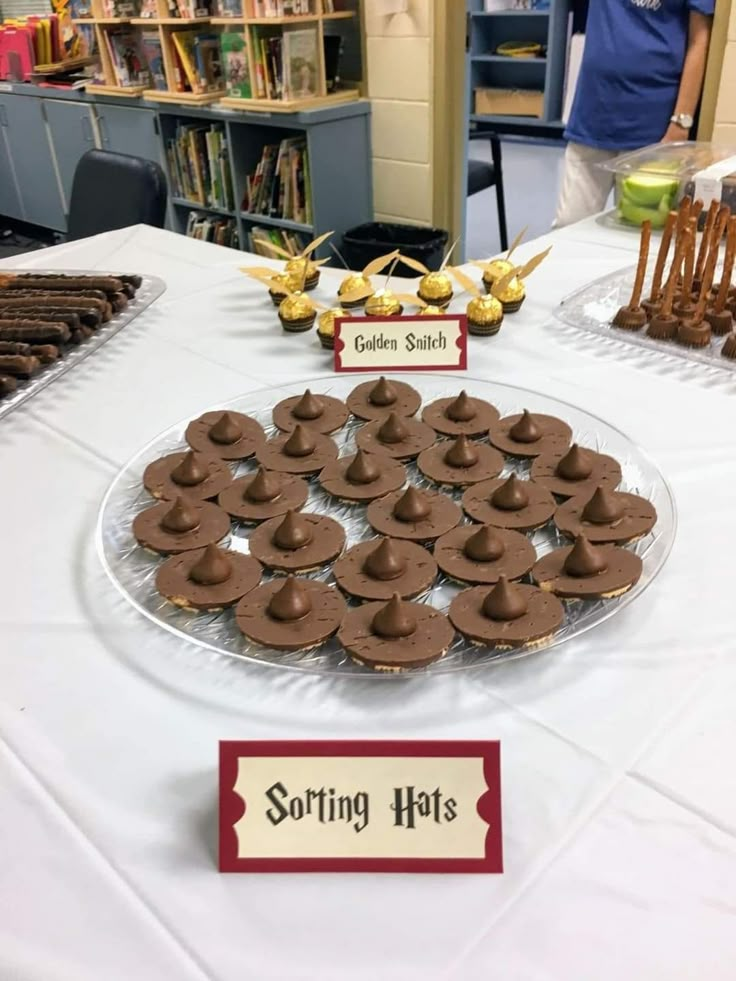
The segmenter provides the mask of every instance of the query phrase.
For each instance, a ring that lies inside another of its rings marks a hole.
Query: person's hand
[[[670,123],[660,142],[676,142],[688,140],[689,131],[683,127],[675,123]]]

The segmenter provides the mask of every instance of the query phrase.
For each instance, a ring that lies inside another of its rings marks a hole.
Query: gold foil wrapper
[[[420,316],[441,316],[445,314],[445,308],[437,306],[432,304],[428,304],[428,305],[420,310],[419,313]]]
[[[372,290],[372,285],[369,279],[365,276],[359,273],[355,273],[347,276],[341,283],[338,289],[338,296],[358,290]]]
[[[288,321],[301,322],[314,317],[316,313],[315,307],[307,297],[300,293],[294,293],[284,299],[280,305],[278,311],[279,315],[283,320]]]
[[[503,259],[495,259],[490,262],[484,270],[482,279],[485,285],[489,287],[498,280],[513,270],[514,266],[510,261]]]
[[[428,302],[438,304],[441,300],[445,303],[449,302],[453,294],[453,285],[449,275],[443,272],[431,272],[421,277],[419,281],[418,288],[418,294],[420,298]]]
[[[319,275],[319,267],[314,263],[303,257],[297,257],[287,261],[285,267],[285,272],[296,280],[300,285],[303,276],[305,278],[305,282],[309,282]],[[305,264],[306,266],[306,275],[305,272]]]
[[[339,307],[335,307],[326,311],[319,316],[318,323],[318,332],[321,336],[328,337],[334,337],[335,327],[335,319],[342,317],[351,317],[350,312]]]
[[[496,294],[497,298],[502,303],[513,303],[518,302],[524,299],[526,294],[525,288],[522,280],[517,277],[513,277],[505,289]]]
[[[365,311],[368,316],[393,316],[400,315],[403,309],[402,305],[390,289],[380,290],[366,300]]]
[[[466,312],[468,318],[472,323],[483,326],[489,326],[501,322],[504,314],[502,303],[492,295],[488,294],[483,296],[473,298],[468,304]]]

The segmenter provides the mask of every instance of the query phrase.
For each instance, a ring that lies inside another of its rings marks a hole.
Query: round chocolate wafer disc
[[[298,580],[300,587],[308,594],[310,610],[298,619],[290,620],[281,620],[269,614],[269,605],[273,597],[284,585],[284,579],[277,579],[252,590],[241,599],[236,608],[235,615],[237,626],[248,640],[260,646],[282,651],[305,650],[318,646],[331,637],[337,630],[346,612],[346,602],[338,590],[318,581],[306,579]]]
[[[446,460],[446,455],[452,451],[456,444],[451,440],[443,440],[420,453],[417,462],[418,469],[429,479],[440,486],[465,487],[493,477],[500,473],[504,465],[504,457],[499,451],[487,445],[468,441],[466,448],[471,457],[465,462],[470,465],[460,466],[453,466]],[[475,456],[475,462],[469,462]]]
[[[462,515],[460,508],[448,497],[439,491],[423,490],[419,493],[431,507],[427,516],[407,521],[401,520],[394,515],[394,508],[406,491],[398,490],[370,503],[367,509],[367,520],[377,533],[394,538],[410,540],[418,542],[428,542],[434,540],[454,527],[460,522]]]
[[[310,452],[303,455],[295,456],[288,455],[284,448],[292,436],[294,432],[281,434],[260,445],[256,452],[256,458],[261,465],[268,469],[284,473],[300,475],[318,474],[325,466],[335,460],[338,454],[337,446],[329,436],[314,432],[308,433],[314,443],[314,447]]]
[[[536,559],[536,551],[525,535],[512,530],[489,527],[489,533],[496,542],[500,542],[503,550],[496,558],[481,560],[470,558],[464,551],[468,540],[479,533],[482,526],[474,524],[456,527],[439,538],[435,543],[433,553],[438,566],[448,577],[459,582],[475,584],[495,584],[503,574],[511,581],[520,578],[530,571]]]
[[[372,627],[374,616],[387,605],[382,601],[368,603],[347,612],[338,631],[338,640],[352,659],[376,670],[397,672],[425,666],[439,659],[447,651],[454,637],[453,627],[445,615],[431,606],[419,603],[406,603],[407,612],[416,623],[415,629],[410,635],[402,637],[383,637],[374,633]]]
[[[437,564],[428,550],[411,541],[376,538],[357,544],[344,553],[334,564],[333,573],[338,584],[345,593],[362,600],[388,600],[396,592],[404,599],[411,599],[425,592],[433,583],[437,574]],[[389,547],[395,563],[381,571],[380,557],[383,542],[389,542]],[[378,552],[379,560],[374,563],[381,574],[392,578],[377,578],[364,569],[366,561]]]
[[[588,495],[576,496],[558,507],[554,519],[556,527],[568,538],[575,538],[582,533],[592,542],[598,544],[602,543],[623,544],[637,540],[650,532],[656,523],[657,515],[654,506],[646,499],[637,495],[623,492],[611,491],[606,496],[621,511],[609,521],[591,521],[586,513],[588,504],[594,499]]]
[[[572,436],[572,432],[568,424],[556,417],[537,413],[521,413],[502,418],[495,424],[490,427],[489,436],[490,442],[501,451],[510,455],[525,458],[532,458],[543,454],[561,452],[569,446]],[[512,430],[525,419],[529,421],[528,431],[525,435],[527,439],[522,440],[511,434]],[[527,437],[537,434],[537,438],[533,439]]]
[[[172,501],[181,496],[196,500],[204,500],[216,497],[220,492],[231,484],[233,479],[231,470],[225,462],[217,457],[193,451],[182,451],[167,455],[148,464],[143,475],[143,484],[152,496],[158,499]],[[172,475],[183,469],[186,481],[198,479],[196,483],[179,483]]]
[[[348,409],[342,400],[324,394],[313,394],[308,389],[305,393],[282,400],[274,406],[272,413],[273,422],[281,431],[290,432],[299,424],[316,432],[327,434],[335,432],[344,426],[349,416]]]
[[[233,605],[260,582],[262,572],[260,563],[251,556],[229,550],[221,550],[221,556],[231,568],[227,578],[220,582],[203,583],[190,579],[190,573],[205,556],[207,549],[203,548],[171,556],[160,567],[156,576],[156,588],[171,603],[182,608],[200,611],[217,611]]]
[[[488,586],[479,586],[464,590],[455,597],[450,605],[449,616],[454,627],[469,640],[475,644],[492,646],[498,649],[506,649],[544,643],[554,635],[563,623],[564,609],[561,602],[553,595],[534,586],[514,582],[513,587],[521,592],[527,605],[526,613],[516,618],[507,620],[491,619],[484,613],[484,604],[490,591]]]
[[[543,526],[554,514],[557,506],[550,492],[539,484],[524,480],[518,480],[519,491],[524,494],[527,502],[524,506],[514,509],[500,507],[492,502],[492,495],[510,479],[506,477],[498,477],[474,485],[465,491],[462,498],[462,506],[467,515],[475,521],[499,528],[506,528],[521,531],[529,531]]]
[[[389,442],[382,440],[379,431],[387,422],[386,418],[377,419],[367,423],[360,428],[355,437],[356,445],[362,450],[372,453],[381,453],[400,460],[408,460],[417,457],[421,451],[432,445],[436,439],[436,434],[432,428],[417,420],[407,417],[401,417],[401,425],[405,432],[405,438],[395,442]]]
[[[363,470],[360,481],[350,480],[348,472],[356,460],[357,454],[340,458],[325,467],[319,476],[319,483],[331,495],[341,500],[353,503],[364,503],[378,498],[403,486],[406,479],[406,471],[401,463],[382,454],[365,454]],[[362,483],[362,478],[371,478]]]
[[[265,441],[266,437],[263,429],[257,421],[244,414],[229,410],[215,410],[207,412],[189,423],[185,432],[185,439],[192,449],[215,456],[225,460],[238,460],[250,458],[255,453],[256,447]]]
[[[228,535],[231,529],[229,517],[224,510],[212,503],[187,500],[185,505],[197,523],[195,527],[181,532],[169,531],[160,525],[162,520],[172,508],[172,502],[161,502],[135,516],[132,527],[133,533],[139,544],[146,548],[161,554],[177,554],[219,542]]]
[[[421,396],[414,388],[404,382],[387,379],[375,379],[359,384],[346,399],[346,403],[349,410],[360,419],[369,420],[384,418],[391,412],[404,416],[413,416],[418,410],[421,404]],[[374,403],[370,400],[370,396],[380,382],[384,383],[379,386],[377,397],[382,397],[388,400],[381,404]]]
[[[456,436],[462,434],[473,437],[485,436],[493,425],[499,421],[500,413],[492,404],[484,400],[471,397],[461,398],[464,393],[460,395],[438,399],[425,406],[422,413],[422,419],[438,433],[448,436]],[[464,418],[449,418],[448,411]]]
[[[555,495],[567,498],[583,494],[592,494],[599,484],[615,489],[622,480],[621,466],[613,457],[585,448],[572,448],[540,456],[533,460],[530,475],[533,481],[542,485]],[[558,468],[573,476],[564,476],[558,472]]]
[[[274,541],[274,536],[286,518],[280,516],[263,522],[250,534],[249,545],[251,554],[268,568],[285,572],[304,572],[316,569],[335,559],[343,550],[345,543],[345,531],[341,524],[332,518],[322,515],[298,511],[297,515],[299,528],[304,528],[309,539],[305,544],[295,548],[282,547]]]
[[[300,510],[308,499],[308,483],[303,479],[293,475],[281,473],[272,473],[268,479],[279,488],[276,496],[266,500],[251,500],[247,495],[248,490],[257,478],[257,474],[251,474],[238,478],[218,496],[218,504],[233,517],[247,524],[255,524],[284,514],[289,510]]]
[[[611,598],[627,592],[640,578],[642,571],[642,559],[630,550],[614,545],[600,545],[596,547],[607,567],[602,571],[588,576],[571,576],[565,569],[565,562],[575,546],[568,546],[556,549],[544,556],[536,562],[532,570],[532,576],[541,588],[563,598],[586,599]]]

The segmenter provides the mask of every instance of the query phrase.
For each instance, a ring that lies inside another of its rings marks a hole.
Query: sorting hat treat
[[[319,477],[320,484],[328,493],[341,500],[352,503],[364,503],[380,497],[403,486],[406,478],[406,471],[401,463],[388,457],[384,454],[369,454],[359,449],[355,455],[341,458],[325,467]]]
[[[186,442],[194,450],[227,460],[239,460],[251,457],[255,452],[256,447],[265,441],[265,433],[257,421],[244,414],[229,410],[216,410],[205,413],[188,424],[185,434]]]
[[[143,484],[152,496],[161,499],[172,500],[180,496],[201,500],[215,497],[232,482],[232,474],[226,463],[215,456],[191,450],[170,454],[149,464],[143,473]]]
[[[249,540],[250,551],[264,566],[278,571],[293,572],[304,572],[316,569],[333,560],[342,552],[345,542],[345,531],[340,523],[327,516],[290,510],[286,514],[263,522],[252,533]]]
[[[501,528],[506,528],[522,531],[530,531],[543,526],[554,514],[556,505],[551,493],[541,485],[520,479],[515,473],[507,477],[500,477],[482,482],[471,487],[463,494],[462,505],[465,512],[475,521]]]
[[[356,417],[366,420],[382,419],[393,413],[400,416],[413,416],[421,405],[421,398],[418,392],[405,382],[390,380],[382,376],[377,380],[360,383],[345,400],[349,409]]]
[[[348,418],[348,410],[342,400],[326,395],[314,395],[308,388],[302,395],[289,397],[277,403],[273,409],[272,416],[275,425],[281,430],[287,432],[293,431],[299,425],[319,433],[328,434],[336,431],[344,426]]]
[[[205,501],[197,501],[179,496],[173,503],[168,501],[157,504],[135,516],[132,527],[134,536],[140,545],[152,551],[162,554],[177,554],[219,542],[230,532],[230,521],[226,512],[216,505]]]
[[[715,299],[712,305],[705,313],[705,317],[715,335],[725,335],[733,329],[733,320],[730,309],[727,305],[729,297],[729,291],[736,252],[736,215],[728,219],[727,229],[726,248],[721,279]]]
[[[412,484],[404,491],[396,491],[372,502],[367,509],[367,518],[370,525],[380,534],[396,538],[424,542],[432,541],[458,524],[462,517],[460,509],[449,497],[437,491],[419,490]]]
[[[344,318],[353,316],[348,310],[337,307],[333,307],[320,314],[318,321],[317,333],[321,344],[325,348],[329,350],[333,350],[335,341],[335,320],[339,318]]]
[[[663,230],[654,270],[650,293],[648,299],[644,300],[641,305],[649,318],[660,309],[662,297],[662,284],[668,253],[677,222],[678,215],[676,211],[670,211]]]
[[[421,451],[432,445],[436,438],[435,432],[423,422],[391,412],[388,416],[371,421],[359,429],[356,435],[356,445],[365,452],[382,453],[399,460],[408,460],[417,457]]]
[[[455,597],[450,605],[449,616],[452,623],[459,632],[474,644],[489,644],[498,649],[510,649],[532,644],[539,645],[549,640],[560,627],[564,618],[564,608],[557,598],[533,586],[517,583],[510,583],[503,574],[490,590],[484,586],[464,590]]]
[[[296,476],[269,471],[261,466],[256,473],[238,478],[218,496],[218,504],[231,516],[245,523],[258,523],[285,514],[288,510],[300,510],[306,502],[308,495],[308,486],[305,480]]]
[[[545,487],[554,494],[565,498],[587,493],[592,494],[598,485],[613,488],[617,487],[622,478],[621,466],[613,457],[573,444],[564,451],[542,455],[533,460],[531,470],[531,479]]]
[[[437,574],[437,564],[430,553],[421,546],[412,542],[384,537],[359,543],[348,550],[333,566],[333,573],[338,584],[345,593],[362,600],[388,600],[396,592],[404,599],[411,599],[426,591],[433,583]]]
[[[345,614],[346,608],[345,601],[337,590],[319,581],[300,579],[290,576],[285,579],[277,579],[252,590],[239,602],[235,612],[237,625],[246,638],[257,645],[281,651],[307,650],[320,645],[336,632]]]
[[[267,469],[294,474],[314,474],[322,470],[324,466],[336,459],[338,454],[337,446],[330,437],[307,429],[301,424],[297,424],[291,433],[279,435],[259,446],[256,452],[257,461]]]
[[[350,656],[356,661],[378,670],[395,672],[424,666],[437,660],[448,650],[455,633],[446,616],[431,606],[403,601],[396,592],[388,602],[367,603],[347,613],[338,631],[338,640]]]
[[[440,399],[428,404],[422,411],[422,420],[441,435],[456,436],[462,434],[472,437],[482,436],[486,434],[491,426],[499,420],[500,415],[497,409],[487,401],[469,397],[464,389],[457,396]]]
[[[417,462],[418,469],[429,479],[441,486],[466,487],[499,474],[504,466],[504,458],[501,453],[489,446],[471,441],[466,435],[460,434],[453,440],[444,440],[422,451],[419,455]]]
[[[440,569],[449,577],[460,582],[476,584],[494,584],[503,574],[510,580],[517,579],[529,572],[536,559],[535,549],[524,535],[511,530],[495,528],[489,525],[467,525],[454,528],[436,541],[434,547],[434,557]]]
[[[584,534],[576,538],[574,545],[556,549],[544,556],[535,563],[531,574],[542,590],[549,591],[563,598],[578,599],[612,598],[628,591],[640,578],[642,571],[642,559],[632,551],[610,544],[592,545]]]
[[[203,548],[172,556],[163,563],[156,574],[156,589],[172,604],[185,609],[200,611],[217,611],[233,605],[260,582],[261,574],[260,562],[250,556],[220,548],[213,544]]]
[[[646,220],[642,223],[638,261],[634,285],[628,305],[622,306],[613,317],[612,325],[621,329],[632,330],[638,330],[647,323],[647,313],[640,304],[648,259],[651,233],[651,221]]]
[[[490,428],[489,435],[490,442],[501,451],[513,456],[529,458],[562,451],[569,446],[572,435],[570,427],[558,418],[538,413],[531,414],[526,408],[522,413],[502,418]]]
[[[589,542],[623,544],[637,540],[650,532],[657,520],[656,510],[650,502],[638,495],[615,491],[599,486],[591,496],[583,495],[571,499],[558,508],[554,516],[555,525],[567,537],[573,539],[584,533]]]

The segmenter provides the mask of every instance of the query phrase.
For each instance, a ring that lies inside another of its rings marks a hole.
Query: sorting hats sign
[[[334,368],[338,372],[463,370],[467,368],[467,323],[465,315],[409,316],[335,318]]]
[[[220,868],[221,872],[399,872],[502,873],[500,745],[497,741],[244,741],[225,741],[220,744]]]

